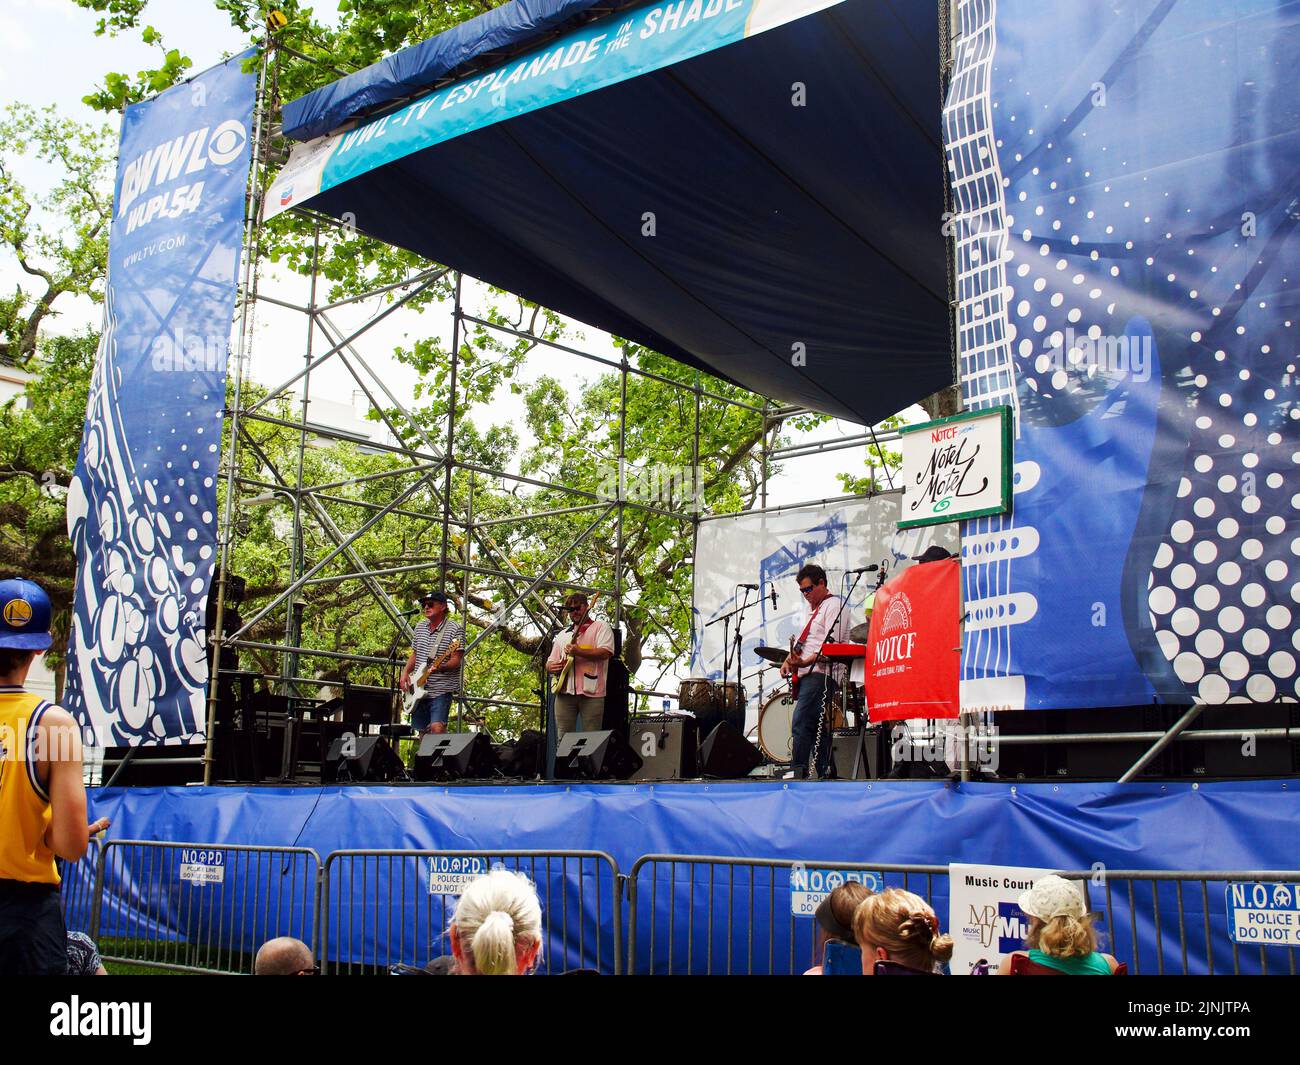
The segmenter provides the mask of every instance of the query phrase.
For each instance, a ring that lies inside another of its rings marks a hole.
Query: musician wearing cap
[[[420,599],[424,618],[415,628],[412,652],[401,672],[400,685],[403,691],[413,691],[413,675],[418,677],[432,664],[423,688],[424,693],[412,709],[411,723],[418,733],[445,734],[453,696],[461,691],[464,635],[463,627],[449,617],[447,595],[434,589]]]
[[[607,623],[590,615],[590,606],[586,594],[574,593],[566,598],[564,608],[570,619],[570,626],[556,637],[546,667],[551,674],[565,676],[554,698],[557,737],[576,729],[579,713],[585,730],[598,730],[602,727],[609,660],[614,656],[614,638],[612,629]]]
[[[73,863],[85,856],[90,837],[110,826],[107,817],[88,825],[80,729],[70,713],[23,689],[33,662],[51,645],[51,603],[43,588],[27,579],[0,580],[0,975],[63,975],[67,967],[66,931],[61,907],[56,857]]]
[[[819,657],[822,647],[826,642],[845,642],[849,626],[849,613],[840,599],[829,592],[825,570],[819,566],[810,563],[802,567],[797,575],[799,589],[810,614],[794,647],[781,666],[781,676],[790,678],[797,691],[792,723],[793,763],[796,769],[806,767],[816,743],[816,772],[824,776],[829,768],[831,755],[831,736],[825,733],[817,745],[818,727],[825,699],[834,695],[836,685],[830,674],[830,664]]]

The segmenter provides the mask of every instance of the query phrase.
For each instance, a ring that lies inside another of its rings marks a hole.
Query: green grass
[[[254,956],[246,952],[234,951],[200,943],[166,942],[124,937],[102,937],[97,944],[101,957],[113,956],[131,960],[119,961],[105,961],[105,967],[112,975],[198,975],[191,970],[197,969],[210,970],[222,973],[250,973]],[[179,969],[161,968],[165,965],[185,966],[189,968]]]

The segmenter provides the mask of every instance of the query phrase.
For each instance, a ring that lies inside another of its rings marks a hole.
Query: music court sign
[[[1011,467],[1011,408],[1000,406],[960,414],[900,429],[901,471],[904,494],[898,527],[902,529],[1004,513],[1010,509],[1012,488]]]

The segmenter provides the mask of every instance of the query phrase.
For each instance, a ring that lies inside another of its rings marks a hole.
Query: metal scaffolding
[[[762,432],[755,448],[760,466],[759,509],[768,508],[771,464],[872,443],[885,466],[879,443],[897,436],[882,433],[778,447],[782,428],[789,419],[814,412],[761,399],[754,404],[709,390],[698,369],[691,385],[631,364],[625,355],[616,360],[472,313],[464,307],[463,277],[434,263],[405,279],[328,303],[320,300],[322,237],[332,226],[357,235],[347,223],[299,207],[294,212],[312,225],[306,303],[300,304],[266,292],[259,267],[263,254],[260,193],[273,156],[268,116],[276,105],[273,62],[264,56],[259,84],[233,384],[222,470],[225,498],[218,534],[215,622],[209,634],[209,680],[205,782],[212,782],[221,650],[270,652],[281,657],[278,671],[261,675],[297,698],[300,684],[320,686],[320,679],[303,675],[303,658],[378,666],[393,659],[303,646],[303,593],[309,588],[360,581],[391,623],[393,646],[413,635],[403,604],[395,600],[385,579],[427,572],[453,593],[458,580],[465,595],[472,575],[500,581],[507,601],[488,624],[466,638],[466,660],[518,608],[544,644],[561,624],[542,593],[557,588],[611,595],[614,627],[623,622],[626,575],[625,517],[631,512],[654,514],[691,526],[692,558],[699,522],[715,516],[697,507],[685,512],[627,496],[627,403],[629,378],[641,376],[689,395],[694,421],[689,469],[699,470],[702,405],[730,405],[761,417]],[[618,373],[617,448],[618,489],[614,497],[477,464],[458,454],[458,378],[465,335],[472,327],[587,361]],[[449,356],[447,408],[442,431],[434,433],[396,394],[358,344],[378,325],[439,285],[450,289],[452,339]],[[290,508],[288,584],[226,634],[231,566],[244,507],[279,499]],[[245,377],[254,354],[253,332],[258,304],[300,314],[305,325],[301,368],[252,401]],[[359,440],[356,434],[310,422],[311,378],[330,360],[343,367],[395,442]],[[559,516],[591,519],[536,572],[525,572],[494,541],[491,528]],[[398,566],[371,566],[355,545],[390,514],[442,528],[437,552]],[[313,439],[356,443],[397,460],[391,469],[323,483],[309,483],[305,458]],[[498,488],[544,488],[571,498],[572,504],[503,517],[476,517],[475,494],[479,480]],[[606,524],[613,527],[613,588],[598,588],[557,578],[556,570]],[[252,431],[260,426],[297,436],[292,469],[280,469]],[[358,327],[344,328],[335,312],[381,296],[383,305]],[[384,504],[350,497],[344,492],[360,483],[392,480],[392,494]],[[284,616],[282,644],[255,637],[254,628],[281,611]],[[304,531],[310,522],[332,546],[313,560],[308,559]],[[461,709],[482,701],[542,711],[541,704],[461,696]],[[456,505],[453,477],[458,471],[471,475],[466,505]],[[345,529],[326,507],[353,509],[360,523]],[[297,389],[296,417],[284,417],[283,401]],[[257,462],[261,477],[240,470],[246,455]],[[821,504],[832,500],[809,500],[780,508]],[[453,542],[452,529],[463,534],[460,551]]]

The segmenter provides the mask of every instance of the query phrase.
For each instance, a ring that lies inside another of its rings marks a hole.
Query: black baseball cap
[[[433,590],[426,593],[420,597],[420,604],[423,605],[429,602],[439,602],[445,605],[448,603],[448,598],[444,592],[437,590]]]
[[[916,556],[912,556],[913,560],[924,563],[939,561],[951,558],[955,556],[944,548],[938,545],[933,545],[921,554]]]

